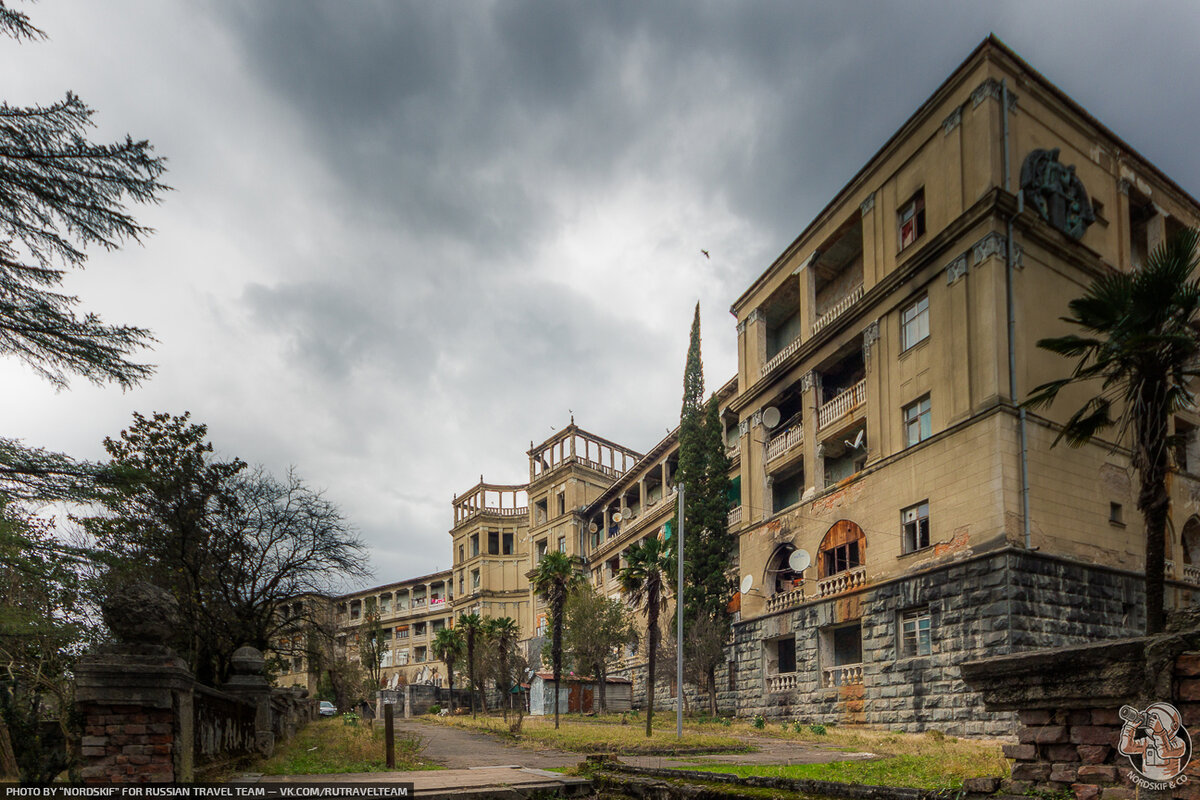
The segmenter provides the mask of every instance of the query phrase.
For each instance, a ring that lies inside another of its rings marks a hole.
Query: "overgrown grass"
[[[272,757],[249,766],[250,771],[273,775],[288,774],[314,774],[380,772],[385,771],[385,745],[382,727],[372,728],[365,722],[355,725],[346,725],[341,718],[315,720],[303,728],[295,737],[279,746]],[[423,744],[419,737],[397,734],[395,741],[396,770],[441,769],[421,758]]]
[[[646,738],[644,727],[632,718],[624,725],[618,721],[603,725],[576,717],[562,717],[560,730],[555,731],[552,717],[525,717],[520,734],[513,735],[502,718],[482,715],[475,719],[468,716],[444,717],[427,717],[432,721],[465,729],[492,733],[522,746],[536,749],[549,748],[581,753],[652,754],[681,754],[703,752],[734,752],[748,750],[747,745],[736,737],[723,733],[686,731],[682,739],[676,739],[674,727],[669,730],[655,726],[652,737]]]

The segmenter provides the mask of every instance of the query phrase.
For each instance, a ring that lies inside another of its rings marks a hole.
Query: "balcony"
[[[767,461],[769,462],[801,445],[803,441],[803,427],[795,425],[773,437],[767,445]]]
[[[847,571],[841,572],[826,578],[817,581],[817,598],[835,595],[864,586],[866,582],[866,567],[858,567]]]
[[[864,296],[864,287],[860,284],[813,322],[812,327],[812,334],[816,335],[819,331],[828,326],[848,310]]]
[[[865,402],[866,398],[866,380],[863,379],[821,406],[818,412],[818,426],[823,428],[838,420]]]
[[[766,608],[767,612],[770,613],[781,611],[797,606],[806,599],[802,588],[797,588],[787,592],[776,594],[767,599]]]
[[[727,524],[730,528],[742,522],[742,507],[738,506],[729,510],[727,520]]]
[[[765,377],[790,356],[798,350],[802,343],[802,339],[798,337],[793,340],[763,365],[760,369],[760,377]]]
[[[778,692],[791,691],[796,689],[798,685],[798,676],[795,672],[768,676],[768,692]]]
[[[740,442],[738,442],[726,448],[726,455],[728,459],[732,461],[738,458],[740,454]]]
[[[1200,585],[1200,566],[1188,564],[1184,564],[1182,567],[1182,576],[1184,581],[1196,585]]]
[[[852,685],[861,685],[863,681],[863,665],[859,663],[842,665],[823,669],[823,688],[831,688]]]

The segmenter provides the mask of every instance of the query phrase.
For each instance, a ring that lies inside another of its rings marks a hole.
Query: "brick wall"
[[[171,782],[174,777],[173,759],[175,743],[173,711],[166,709],[151,709],[134,705],[106,705],[95,703],[81,703],[78,710],[86,721],[81,742],[81,753],[87,765],[81,771],[82,778],[88,783]]]

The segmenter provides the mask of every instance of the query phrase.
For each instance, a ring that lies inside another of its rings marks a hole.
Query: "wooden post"
[[[385,741],[385,760],[386,768],[390,770],[395,769],[394,732],[394,721],[393,716],[394,704],[389,702],[384,705]]]

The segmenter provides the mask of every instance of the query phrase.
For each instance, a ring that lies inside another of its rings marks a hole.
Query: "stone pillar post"
[[[101,606],[104,617],[118,642],[80,660],[76,667],[76,701],[84,729],[81,741],[82,777],[88,784],[185,782],[193,780],[193,677],[185,663],[161,642],[177,628],[179,621],[177,602],[168,592],[148,584],[129,585]]]
[[[272,756],[274,748],[274,737],[270,685],[264,675],[265,660],[261,651],[249,646],[243,646],[235,651],[231,657],[231,664],[234,674],[222,688],[227,693],[255,705],[255,749],[264,756]]]

